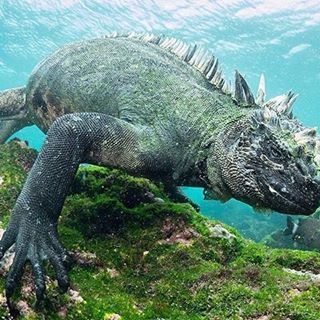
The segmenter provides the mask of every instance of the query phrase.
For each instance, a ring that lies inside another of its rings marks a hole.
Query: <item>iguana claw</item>
[[[56,224],[45,221],[41,221],[38,217],[36,221],[32,221],[32,216],[24,216],[23,220],[14,219],[19,213],[15,211],[9,225],[0,242],[0,257],[2,257],[9,248],[15,243],[15,255],[6,279],[6,294],[7,302],[10,312],[14,310],[11,299],[17,285],[23,273],[23,269],[26,261],[30,262],[34,279],[36,298],[37,299],[36,306],[40,306],[44,298],[46,288],[45,283],[45,271],[43,263],[44,259],[48,259],[53,266],[58,284],[61,292],[66,292],[69,286],[69,282],[67,269],[67,265],[70,260],[67,253],[58,240],[56,228]],[[18,227],[13,227],[14,222],[18,223]]]

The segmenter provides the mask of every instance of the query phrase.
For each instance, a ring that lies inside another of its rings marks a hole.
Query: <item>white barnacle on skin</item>
[[[270,186],[268,187],[270,192],[276,194],[280,194],[272,187]]]
[[[72,120],[78,122],[79,121],[83,121],[82,118],[76,115],[72,114],[71,117]]]
[[[23,207],[24,210],[26,211],[30,211],[30,206],[28,204],[24,204]]]

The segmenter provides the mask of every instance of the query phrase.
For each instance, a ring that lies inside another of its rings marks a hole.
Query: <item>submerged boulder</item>
[[[6,144],[0,146],[0,216],[2,221],[6,219],[11,210],[27,176],[27,174],[31,168],[35,160],[37,153],[35,150],[28,148],[27,143],[17,139]]]
[[[223,319],[319,319],[320,285],[304,274],[320,275],[320,257],[318,253],[271,249],[244,239],[232,228],[215,221],[211,221],[195,211],[191,205],[174,203],[169,200],[162,187],[146,179],[133,177],[119,170],[83,165],[79,170],[64,206],[59,225],[59,231],[62,243],[67,247],[75,263],[70,271],[71,289],[64,295],[59,295],[51,266],[47,264],[47,296],[42,310],[35,312],[33,305],[35,299],[30,267],[26,266],[21,293],[16,295],[15,301],[23,319],[120,319],[125,320],[142,319],[184,319],[188,320]],[[9,148],[12,164],[18,155],[31,152],[14,142],[0,147],[0,151]],[[19,191],[26,174],[16,169]],[[7,316],[6,303],[0,302],[0,316]],[[4,280],[2,276],[0,284],[4,290]],[[10,169],[14,181],[15,169]],[[5,183],[3,193],[10,186]],[[7,224],[4,214],[3,225]]]

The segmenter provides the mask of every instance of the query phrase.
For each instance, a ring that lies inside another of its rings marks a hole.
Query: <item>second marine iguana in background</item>
[[[296,222],[291,216],[287,216],[287,226],[283,232],[284,236],[289,236],[292,240],[292,244],[294,248],[304,249],[309,250],[317,249],[318,251],[320,248],[320,220],[315,218],[306,218],[304,219],[300,218]]]
[[[55,270],[59,286],[65,290],[69,284],[66,266],[67,254],[58,239],[57,222],[66,196],[79,164],[83,162],[120,168],[130,173],[158,179],[171,179],[173,185],[201,186],[205,188],[207,196],[225,201],[232,197],[248,203],[257,208],[267,208],[285,213],[309,215],[319,207],[320,196],[319,171],[319,155],[320,141],[314,129],[305,128],[292,115],[291,108],[296,97],[290,92],[265,102],[264,78],[260,82],[257,97],[254,97],[243,77],[236,71],[234,92],[223,78],[215,57],[175,39],[146,35],[130,34],[126,36],[113,35],[106,37],[64,46],[39,64],[33,72],[26,87],[0,92],[0,117],[11,121],[3,135],[3,141],[11,130],[27,124],[35,124],[48,134],[43,147],[31,171],[13,210],[7,229],[0,243],[1,256],[15,243],[15,257],[6,281],[6,295],[9,300],[17,284],[26,260],[30,261],[35,279],[37,300],[42,300],[45,289],[45,274],[42,260],[48,257]]]

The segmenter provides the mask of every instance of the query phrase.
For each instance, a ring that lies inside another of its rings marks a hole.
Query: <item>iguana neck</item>
[[[193,123],[194,127],[190,135],[186,134],[184,144],[176,143],[175,150],[182,156],[177,161],[173,176],[178,184],[186,184],[196,186],[204,187],[208,186],[207,160],[209,154],[216,153],[223,157],[224,153],[218,148],[219,144],[223,142],[223,149],[226,150],[232,146],[241,132],[248,123],[247,119],[251,117],[254,109],[244,108],[240,108],[234,104],[230,96],[219,101],[222,105],[217,105],[216,100],[214,105],[205,109],[199,110],[198,118]],[[198,123],[199,127],[195,127]],[[219,164],[212,164],[216,166]]]
[[[219,200],[224,202],[228,200],[232,197],[232,193],[225,180],[223,172],[227,170],[232,170],[229,166],[234,151],[238,143],[240,136],[251,128],[251,118],[254,110],[247,109],[247,114],[236,121],[230,121],[218,134],[213,136],[211,140],[208,141],[208,148],[207,156],[205,160],[205,169],[202,174],[205,178],[207,185],[205,188],[205,199],[212,199]]]

